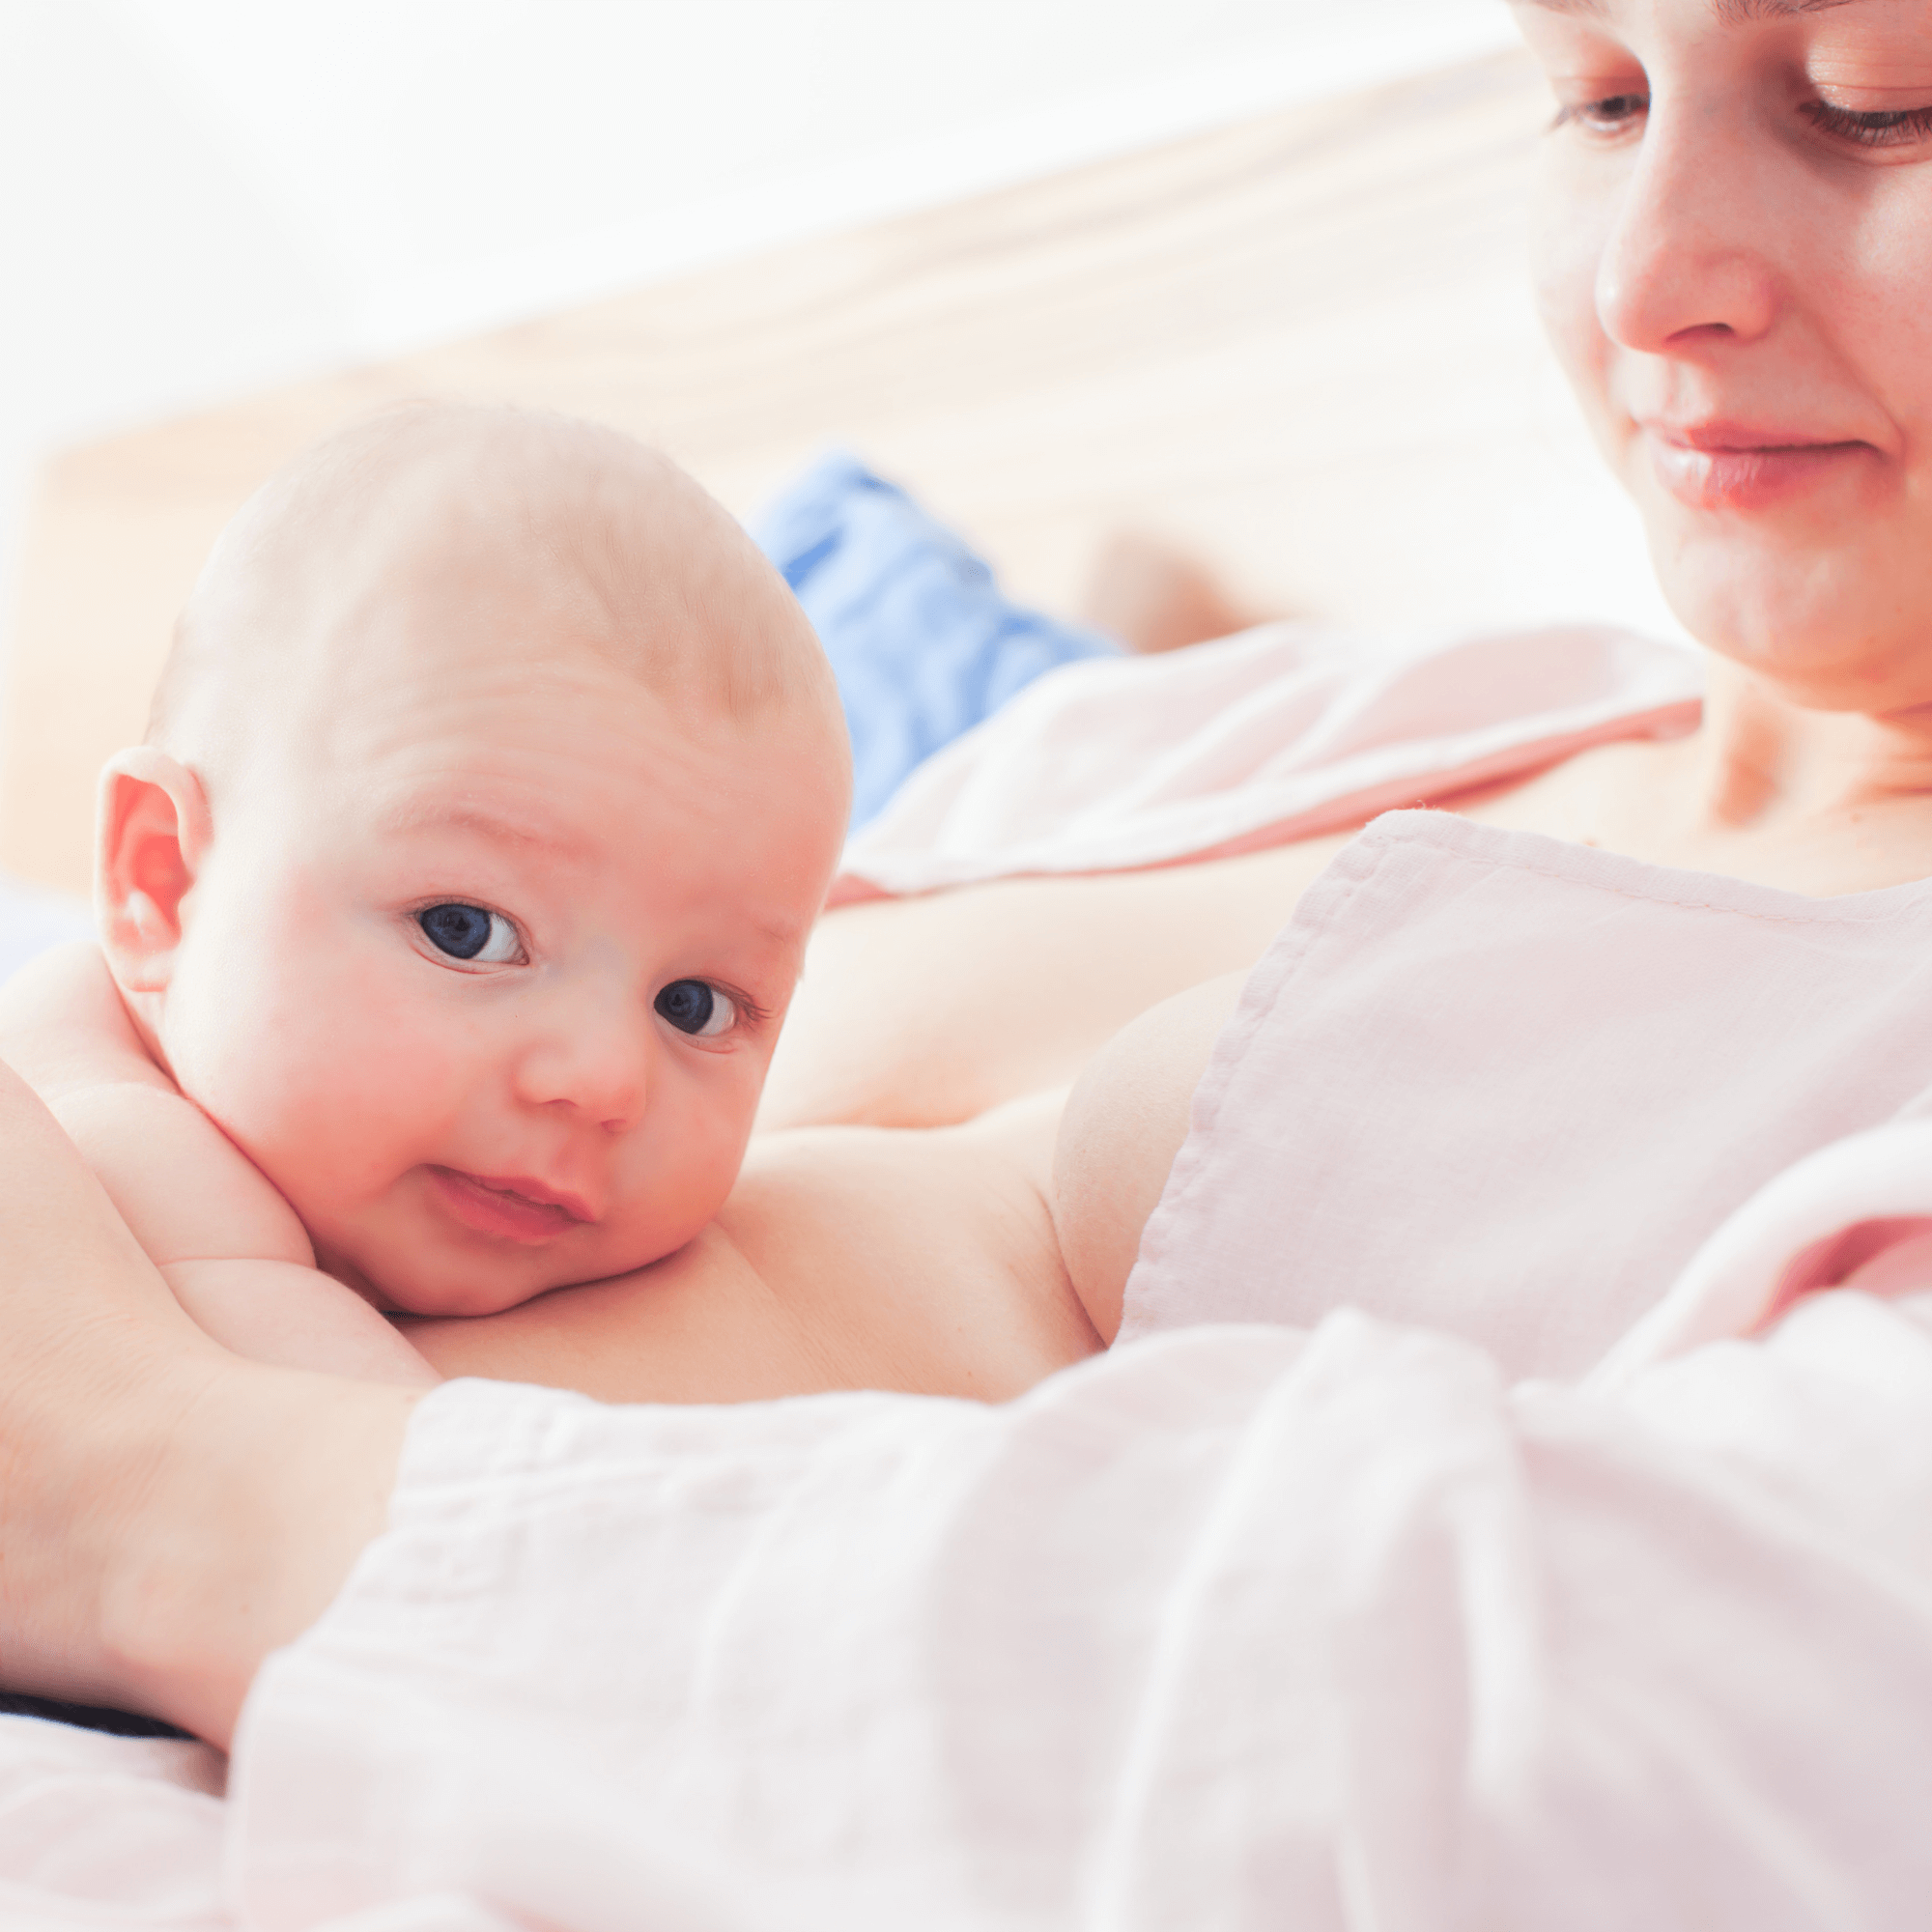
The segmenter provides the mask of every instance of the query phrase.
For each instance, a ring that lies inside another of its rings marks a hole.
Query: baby
[[[830,668],[784,584],[726,514],[669,462],[611,429],[510,410],[419,406],[352,429],[303,455],[252,497],[221,538],[184,615],[143,745],[113,757],[102,777],[96,875],[101,943],[50,954],[0,994],[0,1052],[47,1100],[190,1314],[238,1352],[341,1373],[429,1382],[430,1368],[378,1310],[475,1316],[641,1266],[681,1247],[715,1215],[737,1176],[768,1062],[847,822],[849,757]]]

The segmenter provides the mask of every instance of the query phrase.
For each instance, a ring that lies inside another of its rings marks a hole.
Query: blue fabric
[[[853,747],[855,769],[854,830],[874,816],[912,769],[1049,668],[1082,659],[1119,654],[1121,646],[1098,633],[1070,626],[1007,601],[986,564],[900,488],[879,477],[848,452],[829,452],[753,521],[751,533],[784,575],[825,646],[838,678]]]

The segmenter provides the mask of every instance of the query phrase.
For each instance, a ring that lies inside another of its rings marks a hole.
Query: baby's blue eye
[[[681,980],[665,986],[654,1002],[656,1011],[677,1030],[694,1037],[710,1037],[725,1033],[736,1018],[736,1009],[728,997],[707,983],[694,980]]]
[[[440,952],[456,959],[500,964],[518,958],[520,950],[514,926],[502,916],[469,904],[451,902],[430,906],[416,915],[419,927]]]

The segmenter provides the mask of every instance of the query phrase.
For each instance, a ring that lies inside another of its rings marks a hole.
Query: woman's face
[[[1537,226],[1539,295],[1547,325],[1609,462],[1641,506],[1662,586],[1690,632],[1815,706],[1883,712],[1932,701],[1932,0],[1518,0],[1519,19],[1558,98]]]

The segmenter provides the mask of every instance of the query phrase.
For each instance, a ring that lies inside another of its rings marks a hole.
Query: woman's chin
[[[1795,701],[1818,708],[1878,710],[1932,697],[1932,663],[1909,613],[1930,607],[1920,598],[1898,595],[1900,573],[1889,559],[1849,552],[1843,544],[1809,546],[1771,530],[1689,528],[1676,517],[1650,518],[1650,547],[1654,569],[1673,613],[1699,644],[1779,686]],[[1932,596],[1932,572],[1921,561],[1915,568]]]

